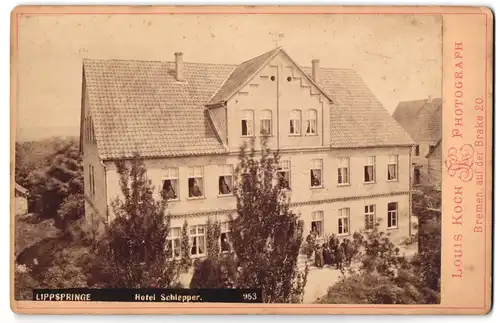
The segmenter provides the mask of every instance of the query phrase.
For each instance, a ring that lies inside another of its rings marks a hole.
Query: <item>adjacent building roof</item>
[[[442,98],[435,98],[433,99],[426,99],[400,102],[393,114],[394,119],[406,130],[415,141],[436,141],[441,138],[442,124]]]
[[[160,157],[227,153],[225,145],[221,142],[209,118],[205,105],[215,104],[225,101],[257,73],[259,69],[282,49],[278,48],[238,65],[226,65],[184,62],[184,82],[178,82],[175,77],[175,62],[85,59],[83,63],[84,73],[84,88],[93,118],[95,135],[101,159],[131,158],[135,152],[145,157]],[[331,110],[331,147],[344,148],[390,146],[408,146],[415,143],[380,103],[355,71],[351,69],[321,68],[318,86],[332,101]],[[298,67],[311,78],[312,74],[311,68]]]

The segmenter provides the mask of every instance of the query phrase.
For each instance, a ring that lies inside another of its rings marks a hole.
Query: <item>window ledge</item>
[[[367,185],[376,184],[376,182],[374,181],[370,181],[372,182],[363,182],[363,184]]]
[[[166,199],[166,200],[168,203],[173,202],[180,202],[180,199],[178,198],[174,199]]]
[[[320,186],[310,186],[310,189],[322,189],[326,188],[322,185]]]
[[[235,196],[234,194],[220,194],[219,193],[218,198],[236,197]]]
[[[337,236],[340,237],[345,237],[350,236],[350,233],[341,233],[343,234],[338,233]]]
[[[203,200],[207,198],[204,196],[200,197],[188,197],[187,201],[188,200]]]
[[[337,186],[342,187],[350,186],[350,183],[340,183],[342,184],[338,184]]]
[[[241,135],[241,138],[255,138],[255,135]]]
[[[300,137],[303,135],[301,134],[290,134],[289,132],[289,137]]]
[[[387,230],[396,230],[400,228],[397,226],[393,227],[387,227]]]
[[[397,182],[400,180],[396,179],[391,179],[393,180],[387,180],[387,182]]]
[[[306,133],[303,135],[308,136],[318,136],[318,134],[316,133]]]

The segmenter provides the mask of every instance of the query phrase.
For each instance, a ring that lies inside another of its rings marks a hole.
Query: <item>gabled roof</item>
[[[389,146],[411,146],[415,143],[399,124],[393,119],[389,113],[378,100],[355,70],[351,69],[327,68],[321,68],[319,82],[320,86],[334,99],[330,109],[330,119],[331,147],[338,148],[370,147]],[[304,68],[305,72],[312,76],[312,68]]]
[[[419,141],[436,141],[441,138],[442,122],[441,116],[442,114],[442,99],[436,98],[431,100],[427,99],[408,101],[403,101],[399,103],[393,114],[394,119],[407,131],[414,140]]]
[[[136,152],[145,157],[154,157],[217,154],[226,152],[215,131],[206,115],[204,104],[220,86],[234,67],[230,65],[184,63],[184,74],[186,82],[177,82],[175,78],[175,62],[116,60],[104,60],[86,59],[83,63],[86,90],[94,124],[94,129],[100,159],[108,159],[132,157]]]
[[[323,93],[328,98],[331,100],[326,92],[313,80],[311,75],[307,75],[301,67],[297,65],[289,55],[280,47],[265,53],[250,60],[242,63],[235,68],[228,78],[206,105],[208,106],[220,104],[226,101],[234,95],[239,90],[244,86],[264,67],[279,53],[283,53],[294,65],[308,77],[309,81],[317,87],[319,91]]]
[[[236,66],[185,62],[184,67],[185,82],[178,82],[175,77],[175,62],[85,59],[83,63],[84,87],[94,124],[94,132],[100,159],[131,158],[135,152],[144,157],[164,157],[198,155],[223,154],[229,152],[221,140],[205,106],[207,102],[217,102],[228,98],[256,74],[264,63],[283,49],[279,48]],[[330,114],[331,148],[342,148],[393,146],[409,146],[415,143],[404,130],[390,115],[364,83],[358,74],[352,69],[321,68],[317,86],[331,101]],[[312,81],[312,68],[298,67]]]

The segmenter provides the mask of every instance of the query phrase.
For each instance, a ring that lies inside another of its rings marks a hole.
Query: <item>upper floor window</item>
[[[220,167],[219,184],[219,195],[231,195],[233,191],[233,166],[231,165],[221,165]]]
[[[294,110],[291,112],[290,121],[290,126],[289,133],[292,135],[300,135],[301,133],[301,111],[299,110]]]
[[[419,150],[419,145],[416,145],[415,148],[415,156],[419,156],[420,154],[420,150],[419,152],[420,148]]]
[[[315,110],[309,110],[307,111],[306,126],[307,126],[306,130],[306,134],[316,134],[317,132],[317,111]]]
[[[91,116],[87,116],[85,119],[84,124],[85,122],[85,137],[87,142],[90,143],[94,142],[94,132],[92,118]]]
[[[272,111],[270,110],[262,110],[261,113],[260,121],[261,127],[261,135],[268,136],[272,134]]]
[[[388,203],[387,225],[388,228],[396,228],[398,225],[398,203],[396,202],[390,202],[392,203]]]
[[[162,189],[163,197],[166,199],[171,200],[175,200],[179,198],[179,193],[178,195],[179,189],[178,172],[178,168],[167,168],[163,179]]]
[[[196,167],[189,167],[188,179],[189,197],[191,198],[202,197],[204,196],[203,189],[203,167],[199,166],[194,166]]]
[[[242,136],[253,136],[254,134],[253,128],[254,126],[254,112],[251,110],[243,110],[242,113],[241,127],[241,132]]]
[[[396,155],[390,155],[389,157],[387,173],[387,179],[390,180],[397,180],[398,178],[398,156]]]
[[[313,159],[312,162],[310,173],[311,178],[311,182],[310,183],[311,187],[321,187],[322,185],[322,176],[323,164],[321,159]]]
[[[290,161],[288,160],[280,160],[278,168],[278,184],[280,188],[285,189],[291,189],[290,180],[291,182],[290,169]]]
[[[341,185],[345,185],[349,184],[349,158],[345,157],[341,158],[338,158],[338,184]]]
[[[371,183],[375,182],[375,157],[368,157],[365,164],[364,169],[364,182],[367,183]]]

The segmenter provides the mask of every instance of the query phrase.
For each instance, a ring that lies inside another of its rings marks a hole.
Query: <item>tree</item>
[[[181,232],[181,256],[180,265],[181,269],[186,273],[191,265],[190,250],[190,245],[188,233],[188,224],[187,219],[185,219],[183,225]]]
[[[208,258],[215,259],[219,259],[220,249],[220,245],[219,241],[221,233],[220,223],[209,218],[206,224],[206,231],[207,235],[206,236],[207,254]]]
[[[329,288],[327,294],[318,301],[318,303],[341,304],[434,304],[439,302],[439,294],[423,279],[420,267],[416,265],[414,258],[407,259],[393,243],[387,233],[378,231],[378,225],[373,231],[356,234],[354,246],[358,249],[352,266],[346,276]]]
[[[38,170],[34,170],[28,175],[30,204],[35,206],[35,212],[39,214],[42,218],[54,218],[58,227],[63,229],[68,225],[68,221],[73,221],[84,216],[84,205],[83,200],[84,188],[82,159],[77,145],[73,142],[69,142],[57,150],[49,159],[46,166]]]
[[[261,288],[263,292],[263,301],[267,303],[283,303],[300,302],[303,295],[305,278],[296,265],[302,239],[303,226],[298,216],[290,210],[288,198],[278,185],[277,176],[277,167],[279,160],[278,152],[272,154],[267,144],[267,140],[262,137],[260,158],[256,156],[255,141],[251,140],[250,147],[243,145],[240,150],[239,161],[236,173],[239,178],[235,193],[237,201],[237,216],[232,220],[230,235],[233,250],[240,267],[237,282],[238,288]]]
[[[169,258],[172,253],[171,246],[167,241],[170,225],[170,217],[166,212],[166,200],[155,201],[153,197],[153,189],[146,179],[146,170],[143,162],[137,154],[129,163],[122,161],[117,161],[116,166],[120,179],[120,186],[123,197],[114,200],[111,206],[115,217],[107,227],[106,237],[101,242],[98,248],[96,262],[94,266],[95,270],[92,275],[92,283],[103,287],[126,288],[155,287],[171,287],[177,285],[178,276],[180,268],[176,262]]]

